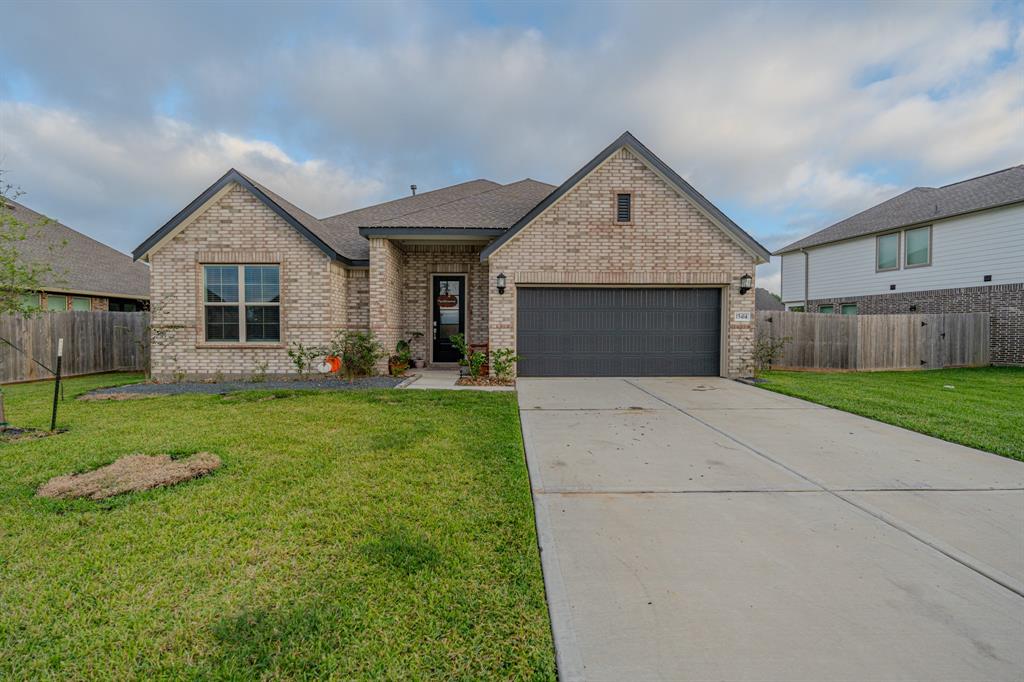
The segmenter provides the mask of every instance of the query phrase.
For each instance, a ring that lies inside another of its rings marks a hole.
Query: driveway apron
[[[570,680],[1022,680],[1024,670],[1024,464],[724,379],[519,379],[519,401],[560,676]]]

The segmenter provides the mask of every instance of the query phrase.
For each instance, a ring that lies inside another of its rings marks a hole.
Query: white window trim
[[[245,295],[245,273],[244,269],[248,266],[255,267],[276,267],[278,271],[279,300],[281,296],[281,268],[279,263],[245,263],[241,264],[221,263],[203,263],[202,267],[203,277],[202,299],[203,303],[203,345],[222,345],[235,346],[244,344],[266,346],[280,345],[283,341],[283,322],[279,311],[279,337],[275,340],[248,340],[246,334],[246,320],[245,309],[247,305],[266,307],[277,307],[280,311],[281,305],[280,300],[276,302],[257,302],[247,303]],[[218,303],[206,301],[207,285],[207,274],[210,267],[226,268],[235,267],[238,271],[239,300],[235,302]],[[209,340],[206,318],[206,311],[207,307],[237,307],[239,315],[239,340]]]
[[[904,230],[903,235],[903,240],[904,244],[902,264],[905,269],[919,268],[931,266],[932,262],[933,242],[933,231],[931,225]],[[927,229],[928,239],[928,256],[926,262],[917,264],[910,264],[907,259],[909,258],[909,250],[906,246],[906,240],[909,232]]]

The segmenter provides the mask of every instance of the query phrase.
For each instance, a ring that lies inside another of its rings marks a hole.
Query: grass
[[[95,387],[125,383],[138,377],[110,375],[69,380],[57,423],[68,433],[0,446],[0,679],[380,679],[553,679],[554,657],[536,543],[532,507],[514,396],[506,393],[391,391],[300,393],[274,392],[275,399],[186,395],[119,402],[72,401],[70,397]],[[205,450],[220,456],[225,466],[209,476],[176,486],[93,501],[59,501],[34,497],[35,488],[52,476],[103,466],[128,453],[183,455]],[[47,427],[53,384],[28,384],[5,388],[8,417],[17,426]]]
[[[1024,461],[1024,368],[1002,367],[987,367],[908,372],[829,373],[772,371],[764,375],[768,382],[758,385],[763,388],[818,403],[947,440]]]

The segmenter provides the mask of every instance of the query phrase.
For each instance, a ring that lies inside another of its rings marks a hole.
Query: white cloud
[[[15,103],[0,103],[0,166],[8,172],[7,179],[25,190],[25,203],[124,250],[133,247],[159,226],[155,219],[167,220],[231,167],[248,174],[302,208],[320,217],[368,204],[383,192],[382,182],[321,159],[297,161],[273,143],[218,132],[202,131],[188,124],[163,117],[142,125],[108,128],[68,111]],[[145,213],[150,222],[134,222],[135,207],[150,207]]]

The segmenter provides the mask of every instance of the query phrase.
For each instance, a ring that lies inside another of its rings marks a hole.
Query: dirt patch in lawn
[[[52,431],[30,428],[4,427],[0,429],[0,443],[5,443],[37,439],[66,432],[66,429],[59,429]]]
[[[200,477],[208,474],[221,466],[221,460],[211,453],[201,452],[182,459],[173,459],[167,455],[152,456],[142,455],[127,455],[110,464],[86,473],[65,475],[52,478],[38,489],[37,496],[60,499],[83,498],[98,500],[125,493],[172,485]]]
[[[473,377],[463,376],[458,378],[456,383],[459,385],[482,386],[514,386],[516,382],[512,379],[503,379],[492,376]]]
[[[155,397],[149,394],[121,392],[110,392],[108,393],[89,393],[81,395],[76,399],[86,401],[119,401],[141,399]]]

